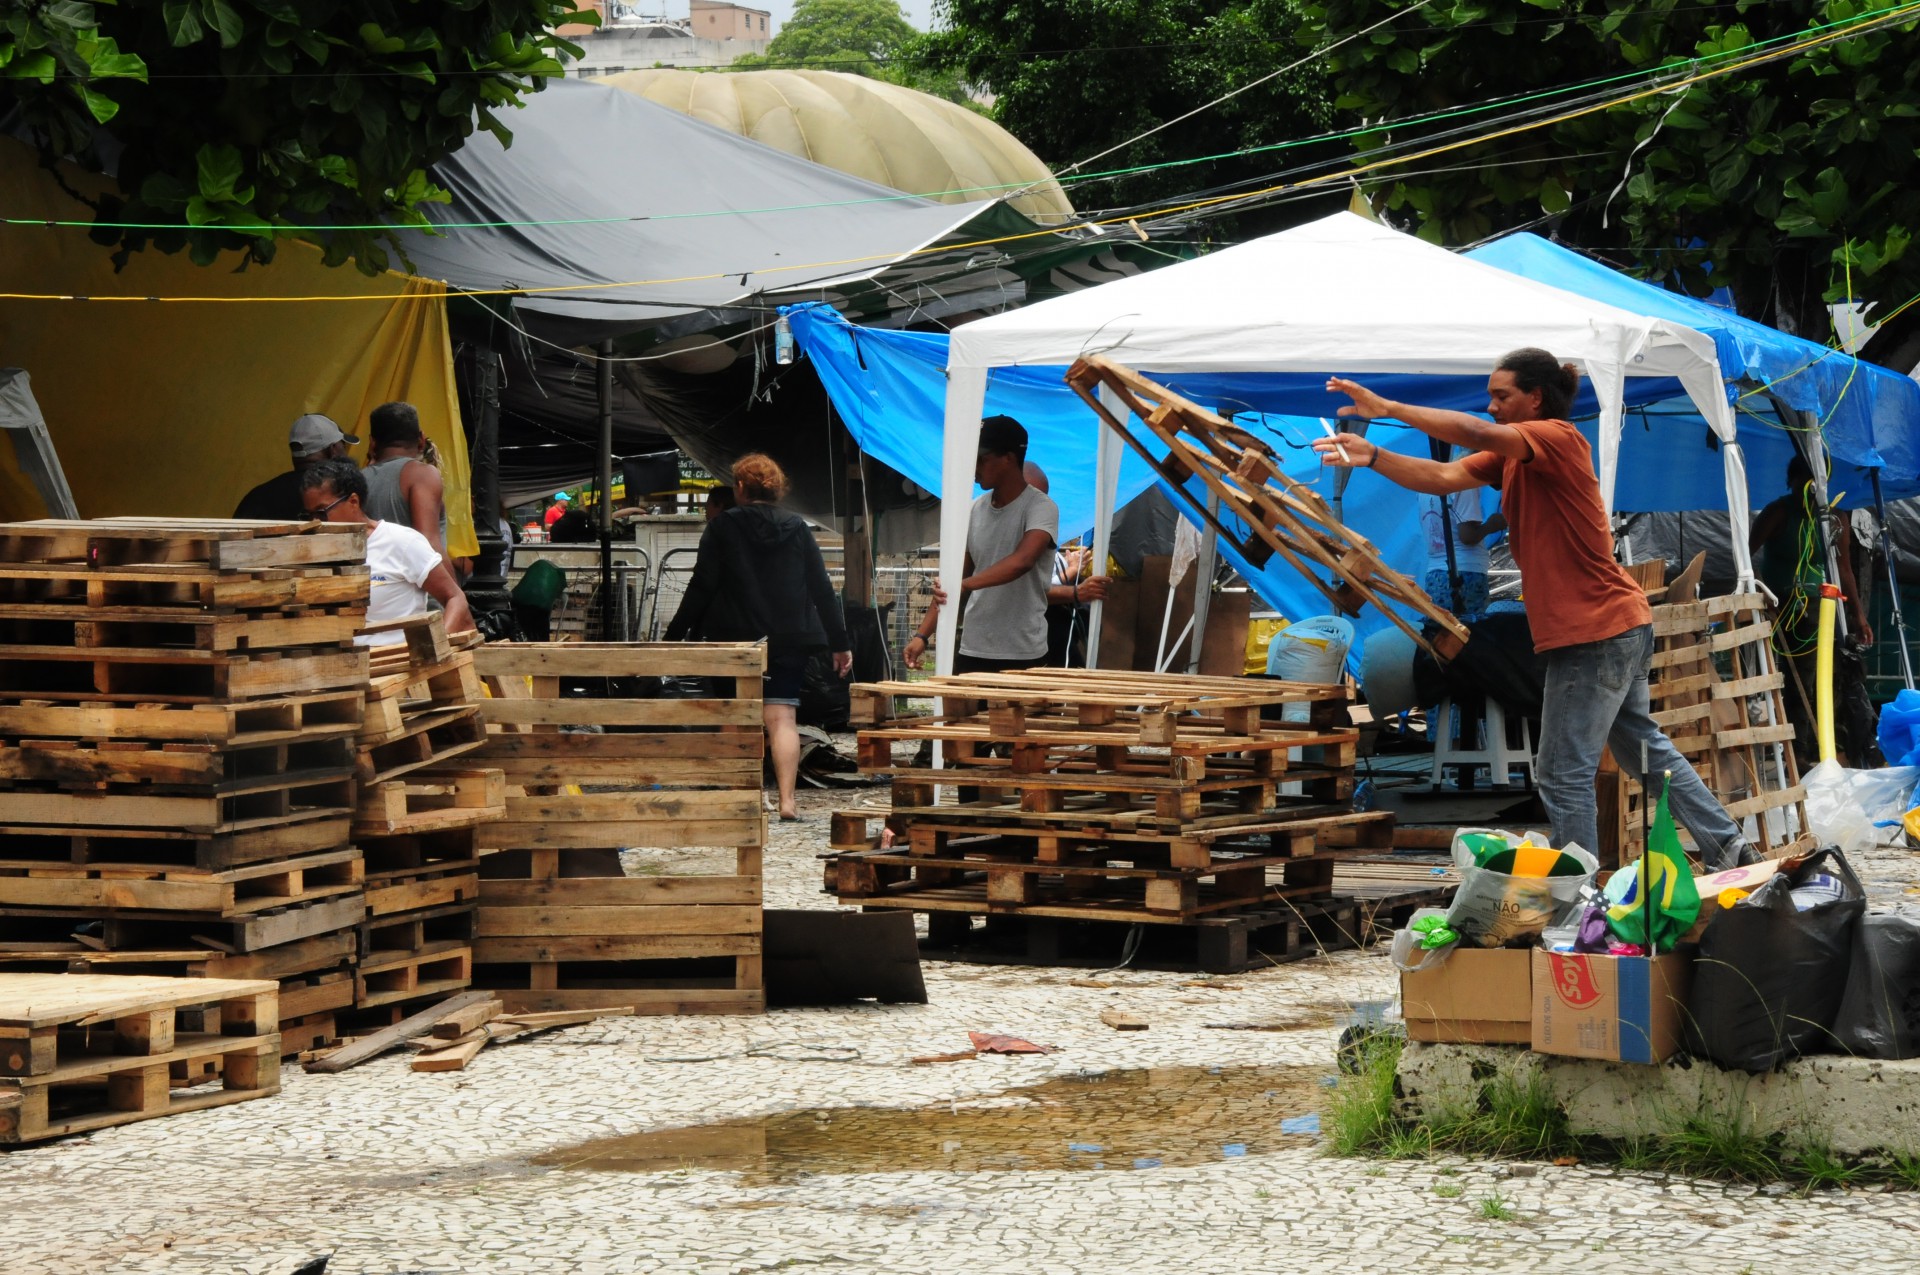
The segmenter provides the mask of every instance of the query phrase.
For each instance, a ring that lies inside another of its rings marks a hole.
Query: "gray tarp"
[[[944,239],[988,238],[1032,225],[996,203],[949,205],[896,192],[729,133],[637,96],[601,85],[563,79],[528,97],[526,107],[500,116],[515,136],[509,148],[483,132],[434,167],[433,179],[452,194],[452,203],[427,207],[436,224],[483,222],[545,223],[447,229],[441,236],[411,235],[405,245],[414,272],[465,290],[562,289],[513,298],[515,318],[541,336],[572,346],[620,336],[679,317],[700,314],[695,331],[765,315],[752,310],[788,296],[857,291],[908,254]],[[980,248],[964,264],[989,275],[1001,254]]]

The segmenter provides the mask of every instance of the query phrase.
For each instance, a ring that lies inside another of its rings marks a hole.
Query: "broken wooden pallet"
[[[1248,735],[1289,705],[1305,705],[1308,724],[1329,725],[1341,715],[1352,694],[1345,685],[1092,669],[1036,670],[946,675],[922,680],[863,683],[851,688],[855,723],[870,726],[893,718],[896,699],[934,699],[942,705],[938,713],[899,719],[895,726],[936,725],[951,721],[971,721],[987,725],[1004,738],[1043,730],[1096,730],[1141,744],[1165,745],[1196,731]]]
[[[1370,603],[1421,647],[1443,662],[1458,653],[1470,635],[1457,618],[1436,603],[1409,577],[1389,567],[1373,544],[1340,522],[1315,490],[1288,477],[1263,439],[1114,361],[1095,355],[1077,360],[1067,372],[1066,381],[1100,418],[1165,481],[1166,488],[1187,505],[1192,515],[1257,567],[1277,553],[1346,614],[1357,614],[1362,604]],[[1218,512],[1185,485],[1196,474],[1219,503]],[[1395,608],[1409,607],[1437,632],[1431,639]],[[1117,410],[1102,399],[1106,394],[1117,399]],[[1237,518],[1246,531],[1221,517]]]

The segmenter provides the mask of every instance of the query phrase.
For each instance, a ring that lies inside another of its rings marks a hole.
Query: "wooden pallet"
[[[0,561],[0,605],[8,615],[20,618],[72,618],[79,614],[97,614],[105,618],[136,618],[192,610],[219,617],[298,615],[317,612],[341,615],[364,615],[370,592],[370,574],[363,562],[293,569],[275,568],[226,573],[180,565],[97,567],[63,563],[20,563]]]
[[[17,1080],[0,1079],[0,1145],[24,1144],[159,1117],[271,1096],[279,1091],[280,1038],[277,1033],[255,1038],[197,1035],[177,1035],[172,1051],[147,1056],[89,1058],[62,1065],[46,1075]],[[175,1087],[208,1085],[213,1078],[200,1063],[217,1058],[219,1089]]]
[[[320,852],[347,844],[350,825],[346,814],[321,812],[308,817],[234,832],[208,834],[165,828],[119,828],[0,825],[0,837],[9,858],[82,864],[169,864],[211,871]]]
[[[514,879],[489,876],[484,858],[474,950],[478,985],[497,991],[513,1011],[557,1011],[642,1003],[642,1012],[757,1012],[764,1007],[761,972],[761,860],[765,818],[761,803],[763,646],[691,643],[494,645],[475,654],[493,696],[481,709],[490,726],[489,745],[473,760],[503,767],[509,783],[505,820],[478,829],[483,848],[526,852],[526,869]],[[667,849],[702,846],[732,848],[733,872],[722,876],[574,876],[565,864],[631,846]],[[661,678],[704,678],[717,685],[702,699],[659,698]],[[569,734],[561,728],[589,724],[608,728],[601,734]],[[576,781],[588,790],[575,796],[558,788]]]
[[[200,790],[211,796],[237,785],[255,784],[289,774],[325,774],[343,777],[352,774],[357,758],[350,738],[343,734],[288,743],[242,746],[190,743],[151,744],[141,741],[28,740],[16,745],[0,744],[0,780],[83,791],[140,791],[156,787]]]
[[[48,519],[0,524],[0,562],[64,564],[102,570],[130,564],[203,567],[220,572],[251,572],[267,569],[365,563],[365,526],[312,521],[281,521],[125,516],[85,520]]]
[[[128,704],[195,704],[294,696],[363,685],[366,679],[367,655],[363,649],[322,648],[251,653],[187,651],[167,648],[127,648],[104,652],[57,646],[11,646],[0,649],[0,700]]]
[[[217,872],[157,865],[76,865],[0,859],[0,905],[108,911],[180,911],[229,918],[357,892],[363,889],[363,863],[359,850],[349,848]]]
[[[482,702],[485,694],[474,666],[474,651],[462,650],[449,653],[444,659],[432,664],[405,664],[375,676],[370,671],[360,740],[363,748],[396,741],[411,733],[411,716],[452,708],[470,708]]]
[[[475,898],[469,897],[458,902],[396,913],[370,915],[358,929],[359,955],[363,959],[377,952],[396,953],[419,953],[431,950],[445,950],[446,944],[473,946],[477,918]]]
[[[407,718],[400,733],[379,743],[360,745],[360,780],[368,784],[394,779],[425,768],[442,765],[486,745],[486,731],[477,707],[453,707],[416,713]]]
[[[489,768],[417,770],[404,778],[368,784],[361,791],[353,825],[355,836],[394,836],[470,827],[496,822],[509,814],[508,792],[501,771]]]
[[[1099,731],[1111,741],[1163,746],[1200,734],[1250,735],[1259,732],[1263,721],[1289,705],[1308,705],[1311,723],[1325,726],[1340,718],[1352,695],[1345,685],[1090,669],[1048,669],[939,676],[919,681],[864,683],[852,687],[853,721],[866,726],[892,719],[897,698],[940,700],[941,713],[901,719],[896,726],[972,722],[990,727],[999,739],[1057,731]]]
[[[1655,719],[1736,821],[1753,820],[1755,845],[1765,857],[1779,858],[1805,852],[1817,845],[1804,809],[1805,795],[1791,744],[1795,734],[1783,704],[1785,677],[1771,648],[1773,617],[1763,595],[1743,593],[1699,600],[1695,594],[1703,554],[1666,588],[1665,602],[1652,608],[1656,650],[1650,661],[1649,696]],[[1615,804],[1605,811],[1626,858],[1632,858],[1643,841],[1647,802],[1638,782],[1623,774],[1615,783]]]
[[[278,985],[264,980],[190,979],[72,974],[0,973],[0,1077],[46,1077],[73,1063],[107,1055],[145,1060],[174,1050],[182,1009],[213,1010],[192,1024],[199,1032],[239,1037],[257,1037],[274,1032],[278,1019]]]
[[[396,1006],[465,989],[472,981],[473,948],[456,942],[429,943],[424,949],[396,952],[374,950],[361,959],[356,968],[355,1009],[370,1009]]]
[[[0,738],[14,741],[55,738],[103,741],[142,741],[149,744],[184,743],[244,748],[339,736],[353,737],[359,733],[364,702],[364,692],[356,685],[350,689],[228,704],[141,704],[129,707],[106,704],[60,704],[27,698],[0,704]]]
[[[150,828],[213,837],[352,814],[356,795],[351,766],[226,781],[197,790],[154,787],[105,791],[72,791],[18,783],[0,792],[0,824],[61,829]]]
[[[1319,589],[1340,612],[1357,615],[1362,604],[1370,603],[1421,647],[1443,662],[1455,656],[1470,637],[1465,625],[1429,597],[1412,578],[1390,568],[1372,544],[1340,522],[1316,490],[1289,477],[1263,439],[1110,359],[1095,355],[1075,361],[1066,381],[1107,425],[1157,473],[1197,519],[1258,568],[1276,553]],[[1185,485],[1196,474],[1219,503],[1217,512]],[[1435,633],[1433,638],[1404,618],[1395,607],[1413,609]],[[1120,410],[1111,410],[1102,395],[1114,396]],[[1221,515],[1229,515],[1250,530],[1244,532]]]
[[[103,950],[210,950],[234,954],[259,952],[297,941],[354,929],[365,917],[365,896],[358,891],[241,915],[127,909],[104,912],[98,908],[0,907],[0,930],[23,941],[68,940],[77,932],[83,933]]]
[[[98,658],[115,658],[119,652],[164,649],[212,652],[257,652],[284,649],[316,649],[349,647],[364,615],[361,608],[333,608],[296,614],[238,615],[210,615],[196,611],[168,612],[159,608],[101,608],[50,616],[41,605],[0,605],[0,644],[29,648],[66,647],[95,652]]]

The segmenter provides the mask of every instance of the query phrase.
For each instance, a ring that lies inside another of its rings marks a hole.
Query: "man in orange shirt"
[[[1331,378],[1327,388],[1354,399],[1339,415],[1396,419],[1473,453],[1447,463],[1399,455],[1350,433],[1314,441],[1323,463],[1371,468],[1408,490],[1438,496],[1489,484],[1500,489],[1536,646],[1548,665],[1536,776],[1556,844],[1597,849],[1596,771],[1605,745],[1626,773],[1637,774],[1644,754],[1653,792],[1663,771],[1671,774],[1671,809],[1692,835],[1709,871],[1756,859],[1741,830],[1650,716],[1647,676],[1652,647],[1651,613],[1645,595],[1614,559],[1612,540],[1587,441],[1568,420],[1579,373],[1544,350],[1527,348],[1508,353],[1488,379],[1490,422],[1469,414],[1391,402],[1353,381]]]

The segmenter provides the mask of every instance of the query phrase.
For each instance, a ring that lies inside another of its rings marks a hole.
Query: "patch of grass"
[[[1458,1182],[1450,1181],[1435,1183],[1434,1193],[1437,1197],[1445,1199],[1453,1199],[1462,1197],[1465,1192],[1464,1186]]]
[[[1793,1167],[1804,1176],[1809,1187],[1814,1188],[1831,1187],[1844,1188],[1861,1179],[1863,1167],[1834,1155],[1827,1147],[1805,1147],[1793,1157]]]
[[[1359,1052],[1357,1072],[1341,1076],[1324,1119],[1330,1152],[1341,1157],[1369,1153],[1388,1141],[1398,1124],[1392,1109],[1401,1043],[1397,1038],[1377,1036],[1369,1038]]]
[[[1689,1176],[1759,1183],[1779,1181],[1790,1176],[1789,1166],[1780,1153],[1777,1140],[1758,1136],[1740,1112],[1715,1112],[1703,1110],[1686,1117],[1660,1139],[1659,1166]]]
[[[1486,1220],[1497,1221],[1513,1221],[1516,1214],[1509,1201],[1498,1192],[1480,1198],[1478,1205],[1481,1217]]]
[[[1920,1155],[1909,1153],[1899,1153],[1891,1156],[1888,1161],[1887,1170],[1890,1180],[1896,1184],[1911,1190],[1920,1190]]]
[[[1382,1178],[1386,1176],[1387,1170],[1383,1167],[1377,1166],[1368,1169],[1364,1171],[1364,1176],[1372,1178]]]
[[[1271,1193],[1268,1189],[1263,1187],[1256,1190],[1255,1194],[1255,1198],[1261,1200],[1267,1200],[1271,1199]]]

